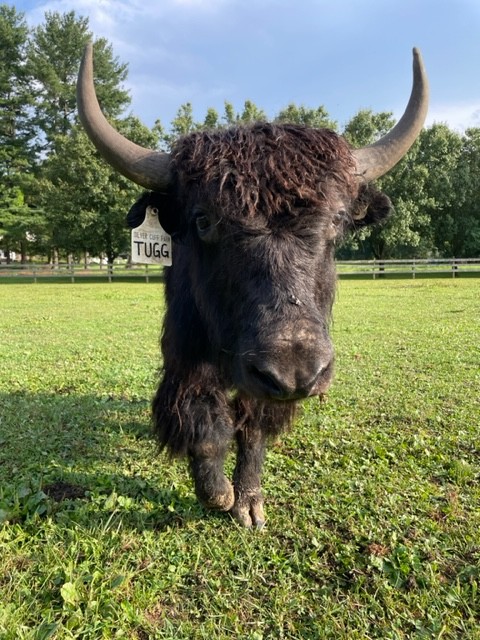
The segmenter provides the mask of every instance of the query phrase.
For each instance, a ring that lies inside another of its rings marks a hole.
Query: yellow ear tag
[[[171,266],[172,262],[172,243],[171,236],[165,232],[160,223],[158,217],[158,211],[155,207],[147,206],[145,218],[142,224],[131,231],[131,259],[133,263],[148,264],[160,264],[166,266]]]

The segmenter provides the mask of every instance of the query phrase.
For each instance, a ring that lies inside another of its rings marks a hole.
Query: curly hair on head
[[[302,125],[286,124],[256,123],[224,129],[191,133],[177,141],[172,153],[173,166],[181,184],[187,187],[198,186],[222,211],[222,215],[226,217],[242,215],[248,217],[254,217],[259,207],[266,216],[271,217],[284,212],[286,208],[292,212],[303,207],[315,208],[326,204],[333,183],[353,198],[356,194],[355,163],[348,143],[336,133],[328,129],[313,129]]]

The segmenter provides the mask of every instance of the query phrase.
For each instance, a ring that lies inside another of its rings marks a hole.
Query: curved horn
[[[77,83],[77,103],[79,116],[88,136],[105,160],[123,175],[139,185],[151,190],[164,190],[170,182],[170,157],[168,153],[163,153],[146,149],[126,139],[109,124],[101,110],[96,96],[93,79],[93,46],[90,42],[86,47],[80,68]]]
[[[376,142],[368,146],[354,150],[353,154],[357,164],[357,175],[365,181],[371,181],[385,174],[405,155],[418,136],[423,126],[427,114],[429,93],[428,82],[422,58],[419,49],[413,48],[413,87],[407,107],[402,117],[394,127],[386,135]]]

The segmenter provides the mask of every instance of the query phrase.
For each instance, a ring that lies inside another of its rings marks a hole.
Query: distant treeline
[[[342,129],[323,106],[310,108],[292,103],[276,115],[268,114],[248,99],[239,113],[226,101],[222,114],[210,107],[201,122],[195,121],[191,103],[181,105],[174,120],[165,128],[158,120],[151,130],[133,115],[123,116],[130,100],[122,84],[127,78],[127,66],[116,59],[109,42],[90,33],[88,20],[73,13],[46,13],[42,24],[30,30],[23,15],[10,5],[2,4],[0,10],[0,249],[8,257],[14,251],[25,261],[34,256],[46,259],[105,255],[109,262],[129,251],[129,233],[125,226],[125,214],[139,194],[139,188],[115,172],[101,160],[78,124],[75,99],[75,83],[83,49],[88,40],[94,40],[97,92],[104,111],[122,133],[143,146],[168,150],[176,137],[197,130],[268,119],[331,128],[344,135],[354,147],[370,144],[388,131],[395,123],[390,113],[360,110]],[[458,133],[444,124],[435,124],[424,130],[403,161],[377,183],[393,200],[395,212],[385,226],[364,229],[346,239],[337,250],[340,258],[474,257],[480,255],[480,127]]]

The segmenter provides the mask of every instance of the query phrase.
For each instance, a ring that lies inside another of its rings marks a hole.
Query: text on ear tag
[[[172,245],[171,236],[165,232],[160,223],[158,217],[158,212],[155,207],[147,206],[145,218],[142,224],[131,231],[131,259],[133,263],[148,264],[160,264],[166,266],[171,266],[172,262]]]

